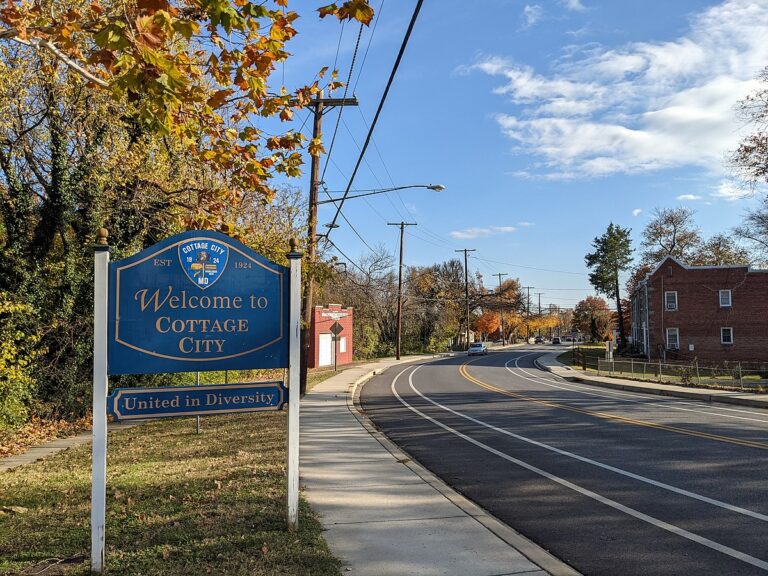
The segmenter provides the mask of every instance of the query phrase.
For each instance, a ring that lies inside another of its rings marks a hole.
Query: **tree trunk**
[[[616,275],[615,286],[616,296],[617,312],[619,328],[619,349],[624,350],[627,344],[625,330],[624,325],[623,312],[621,303],[619,283],[618,274]]]

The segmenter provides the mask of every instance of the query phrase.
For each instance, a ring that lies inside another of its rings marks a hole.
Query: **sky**
[[[591,292],[583,257],[611,222],[631,228],[635,248],[654,207],[690,206],[704,235],[728,232],[757,200],[738,186],[727,166],[727,155],[750,128],[736,114],[736,104],[757,87],[756,77],[768,63],[768,0],[646,0],[642,3],[625,0],[483,0],[478,2],[425,0],[352,191],[418,184],[443,184],[441,193],[418,188],[347,201],[342,211],[359,235],[342,219],[330,237],[344,254],[339,260],[358,262],[380,245],[397,257],[400,231],[387,222],[416,222],[405,231],[405,265],[422,266],[464,256],[455,250],[470,248],[469,273],[480,273],[487,288],[497,286],[497,272],[531,287],[533,301],[569,307]],[[378,15],[374,25],[363,29],[347,94],[357,96],[360,106],[344,108],[329,160],[323,158],[324,186],[331,191],[344,191],[382,94],[415,5],[415,0],[370,0]],[[303,16],[295,23],[300,33],[289,45],[293,55],[276,74],[289,87],[307,83],[322,66],[338,69],[340,80],[348,77],[360,26],[316,18],[317,2],[302,0],[289,5]],[[326,151],[338,118],[338,108],[323,117]],[[294,125],[310,135],[312,123],[307,112],[300,112]],[[319,225],[331,221],[333,207],[320,206]],[[308,191],[308,165],[305,176],[293,183]]]

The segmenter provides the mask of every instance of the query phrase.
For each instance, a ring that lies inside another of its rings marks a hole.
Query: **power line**
[[[349,71],[342,98],[346,98],[354,67],[357,54],[364,25],[361,22],[356,42],[351,61]],[[340,106],[328,152],[326,155],[326,161],[320,178],[322,182],[324,179],[330,157],[334,146],[339,125],[344,107]],[[337,48],[337,57],[338,55],[338,46]]]
[[[585,276],[589,275],[586,273],[580,273],[569,271],[550,269],[539,268],[506,262],[493,260],[489,259],[485,259],[473,256],[473,258],[477,260],[496,264],[500,264],[508,266],[539,271],[563,274]]]
[[[345,192],[337,209],[336,213],[331,224],[335,224],[339,214],[343,207],[344,202],[351,188],[358,170],[372,137],[373,132],[377,123],[397,71],[401,61],[420,10],[424,0],[418,0],[392,70],[372,123],[368,132],[364,145],[346,188]]]

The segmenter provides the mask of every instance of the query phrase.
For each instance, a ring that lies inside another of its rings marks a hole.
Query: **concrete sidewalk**
[[[344,563],[343,571],[358,576],[449,576],[574,575],[578,573],[461,496],[402,452],[374,428],[354,405],[354,394],[365,380],[399,363],[393,359],[350,368],[318,385],[301,402],[301,481],[305,494],[326,530],[324,535],[332,550]]]
[[[593,375],[580,369],[574,369],[559,362],[556,358],[562,351],[545,353],[534,361],[539,367],[567,380],[577,381],[602,387],[651,394],[686,398],[708,403],[724,403],[768,409],[768,394],[758,394],[747,392],[688,387],[645,381],[638,381],[627,379]]]

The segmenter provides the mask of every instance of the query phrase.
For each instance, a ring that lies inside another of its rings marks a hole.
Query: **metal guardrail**
[[[622,358],[609,360],[586,354],[577,348],[573,353],[572,365],[587,370],[594,370],[599,375],[621,377],[687,386],[712,387],[733,387],[743,390],[758,391],[768,387],[768,365],[735,362],[719,365],[701,365],[695,361],[691,363],[666,363],[659,361],[651,362],[643,360]]]

